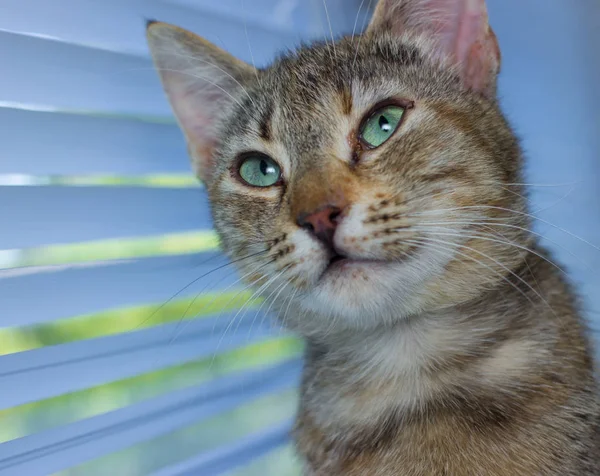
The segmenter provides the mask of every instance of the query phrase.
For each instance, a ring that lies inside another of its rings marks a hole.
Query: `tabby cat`
[[[307,476],[480,476],[600,476],[600,407],[589,336],[573,294],[554,261],[529,229],[528,205],[522,185],[522,153],[518,142],[499,108],[495,93],[501,53],[490,25],[484,0],[380,0],[364,34],[312,44],[282,56],[266,69],[256,69],[193,34],[165,23],[150,22],[147,34],[158,73],[188,143],[194,169],[208,190],[215,226],[225,251],[245,278],[273,306],[283,323],[306,339],[306,361],[294,437]]]

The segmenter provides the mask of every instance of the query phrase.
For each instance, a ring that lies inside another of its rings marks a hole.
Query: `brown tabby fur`
[[[395,18],[411,0],[382,0],[372,28],[361,37],[311,45],[284,56],[267,69],[255,70],[188,32],[160,23],[149,27],[149,41],[164,84],[189,143],[196,170],[208,188],[215,225],[225,250],[286,324],[306,338],[306,364],[294,437],[307,475],[320,476],[587,476],[600,475],[600,403],[587,331],[572,293],[552,258],[531,233],[521,175],[521,150],[495,99],[495,37],[486,29],[490,55],[483,63],[490,75],[461,71],[415,28],[394,33]],[[335,246],[348,257],[375,261],[350,267],[344,274],[324,275],[332,253],[296,224],[298,217],[331,203],[345,210]],[[375,150],[364,149],[356,135],[360,122],[376,104],[392,97],[409,106],[402,125],[388,142]],[[264,189],[243,185],[236,174],[240,153],[258,150],[271,156],[283,168],[284,184]],[[434,0],[412,0],[425,5]]]

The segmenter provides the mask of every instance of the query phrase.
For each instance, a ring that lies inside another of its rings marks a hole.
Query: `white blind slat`
[[[51,38],[63,42],[147,57],[148,51],[145,39],[145,19],[156,19],[181,26],[197,32],[247,61],[251,61],[245,30],[247,30],[255,58],[261,64],[266,63],[279,48],[293,45],[298,39],[298,34],[287,28],[280,28],[269,20],[277,10],[273,4],[279,2],[284,10],[285,2],[262,1],[255,5],[254,0],[248,0],[247,10],[253,13],[246,18],[243,14],[241,1],[229,0],[230,4],[238,3],[234,8],[202,8],[201,4],[191,2],[187,5],[180,5],[159,0],[103,0],[101,4],[94,0],[4,0],[0,6],[0,30],[25,34],[41,35],[46,39]],[[263,17],[259,22],[252,20]],[[307,7],[301,6],[301,11]]]
[[[112,382],[155,370],[207,357],[265,339],[271,335],[270,326],[263,323],[264,316],[257,316],[255,311],[251,310],[247,313],[241,313],[233,323],[234,314],[217,318],[202,318],[181,323],[166,324],[149,329],[32,350],[9,355],[2,357],[2,368],[0,372],[0,381],[3,387],[11,390],[0,394],[0,410]]]
[[[107,263],[100,262],[93,266],[89,264],[70,266],[60,271],[44,271],[0,278],[0,294],[4,311],[0,315],[0,327],[23,326],[81,315],[86,315],[112,309],[150,303],[158,305],[165,302],[177,293],[177,298],[184,298],[203,292],[218,292],[229,287],[229,291],[235,291],[235,284],[239,277],[224,257],[216,253],[200,254],[130,260]],[[13,273],[26,273],[26,268],[3,272],[9,276]]]
[[[264,370],[231,375],[207,384],[174,392],[121,409],[64,426],[8,442],[0,446],[0,475],[44,475],[70,467],[111,452],[160,435],[234,408],[259,396],[288,389],[297,384],[301,365],[299,361],[292,360]]]
[[[0,216],[4,225],[0,237],[0,249],[28,248],[49,244],[59,244],[115,238],[157,235],[201,229],[208,230],[212,226],[205,189],[199,186],[185,188],[115,187],[94,186],[86,187],[56,186],[13,186],[0,188]]]
[[[103,114],[166,117],[170,118],[172,114],[149,59],[105,51],[23,35],[0,32],[0,61],[4,70],[12,73],[0,75],[0,104],[24,105],[49,109],[53,111],[72,111]]]
[[[248,463],[257,458],[289,442],[292,423],[289,421],[258,433],[252,434],[233,444],[210,452],[204,453],[192,459],[154,473],[151,476],[215,476],[229,472],[238,467]]]
[[[0,108],[0,174],[59,175],[125,175],[148,174],[192,174],[184,141],[177,125],[151,123],[142,121],[124,120],[68,114],[19,110],[10,108]]]

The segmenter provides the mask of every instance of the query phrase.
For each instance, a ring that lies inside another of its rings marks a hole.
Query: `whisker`
[[[365,28],[368,15],[365,15],[365,19],[363,21],[361,35],[360,33],[359,37],[355,51],[355,55],[353,61],[352,69],[356,68],[356,63],[361,44],[363,36],[364,36],[364,30]],[[371,9],[372,3],[373,0],[369,0],[369,3],[367,8],[367,12],[372,10]]]
[[[232,261],[230,261],[207,272],[196,278],[175,293],[152,312],[153,313],[140,323],[136,328],[144,324],[154,317],[158,312],[171,302],[178,296],[199,281],[204,278],[215,272],[225,268],[234,264],[259,255],[268,252],[268,250],[264,250]],[[214,257],[209,258],[213,259]]]
[[[499,189],[500,188],[509,193],[524,200],[525,201],[529,200],[528,199],[525,195],[519,193],[512,190],[508,187],[507,186],[499,185]]]
[[[185,321],[182,326],[182,321],[180,320],[175,330],[174,334],[169,341],[165,348],[165,352],[172,345],[181,334],[184,330],[187,325],[191,321]],[[230,302],[236,297],[244,291],[242,288],[233,298],[231,298]],[[212,334],[214,334],[215,327],[217,323],[216,318],[213,324]],[[234,284],[241,282],[239,278]],[[201,312],[200,310],[196,316]],[[247,289],[250,285],[245,288]]]
[[[360,15],[362,8],[364,4],[365,0],[362,0],[359,6],[359,7],[358,11],[356,15],[354,24],[351,38],[351,42],[353,42],[355,37],[356,29]]]
[[[229,306],[238,296],[259,283],[265,279],[267,279],[267,275],[264,275],[250,282],[236,293],[222,308],[223,309]],[[252,297],[248,298],[242,305],[242,307],[251,301]],[[233,318],[230,325],[234,325],[233,324],[234,319]],[[213,334],[214,332],[214,326],[213,328]]]
[[[554,207],[566,199],[575,189],[571,188],[569,191],[557,200],[549,205],[546,206],[542,208],[534,210],[533,213],[538,214],[548,210]]]
[[[502,207],[483,205],[474,205],[470,206],[467,206],[444,209],[429,210],[412,214],[411,216],[419,216],[428,214],[432,212],[436,213],[443,212],[457,211],[473,209],[494,210],[504,211],[525,217],[531,218],[554,228],[584,243],[598,251],[600,251],[600,247],[599,247],[567,230],[541,218],[528,213]],[[494,220],[498,220],[501,218],[493,219]]]
[[[256,297],[258,296],[272,284],[285,272],[292,266],[287,264],[279,273],[272,277],[258,289],[255,292],[251,297],[242,307],[238,312],[237,316],[242,310],[246,309],[243,314],[240,318],[236,327],[236,333],[240,324],[244,318],[248,310],[246,304]],[[264,299],[261,305],[260,310],[264,304]],[[251,324],[251,328],[252,328],[254,321]]]
[[[438,244],[433,246],[455,246],[474,252],[491,261],[502,268],[521,282],[536,295],[536,297],[546,304],[553,314],[556,314],[549,303],[528,283],[509,268],[493,258],[482,252],[466,245],[462,244],[457,244],[441,240],[427,238],[427,241]],[[480,261],[475,259],[479,264],[485,267],[510,284],[533,304],[535,304],[533,300],[522,290],[520,289],[505,276]],[[469,259],[473,259],[473,257],[454,249],[454,252]]]
[[[335,42],[332,26],[330,19],[329,12],[327,6],[326,0],[322,0],[330,33],[331,39],[331,46],[332,46],[335,58],[337,59],[337,56]]]
[[[200,62],[212,67],[222,73],[229,78],[235,82],[248,97],[255,107],[257,107],[253,99],[247,90],[242,83],[230,73],[219,66],[200,57],[191,55],[185,55],[177,52],[164,50],[162,52],[168,54],[189,60],[188,61],[190,68],[194,68],[196,66],[190,61]],[[169,71],[168,69],[162,68],[157,69]],[[196,75],[192,75],[202,79],[205,79],[201,77]],[[186,74],[182,69],[180,72]],[[256,70],[257,77],[258,79],[258,73]]]
[[[223,290],[208,303],[204,305],[201,309],[196,312],[194,318],[197,318],[203,310],[211,306],[218,298],[226,293],[230,289],[246,279],[247,277],[274,262],[276,260],[271,260],[240,277],[234,282],[228,286]],[[180,319],[179,323],[183,325],[180,331],[178,326],[176,329],[173,338],[171,339],[171,343],[175,341],[178,336],[184,331],[187,323],[184,319],[187,313],[197,299],[204,292],[202,291],[195,296],[195,297],[187,307]],[[228,301],[228,302],[223,305],[222,309],[226,308],[241,292],[241,290]],[[227,276],[228,277],[238,272],[235,269],[234,272]],[[222,281],[225,277],[224,276],[216,285]]]
[[[282,318],[281,319],[282,324],[285,325],[288,313],[293,300],[296,296],[299,291],[299,288],[296,288],[292,294],[291,294],[285,311]]]
[[[524,227],[495,221],[497,219],[490,218],[483,221],[453,221],[431,222],[419,222],[418,225],[428,226],[431,225],[460,225],[475,226],[496,227],[520,230],[544,240],[569,254],[572,257],[576,260],[589,271],[593,271],[593,269],[579,257],[559,243],[549,238],[542,234]]]
[[[245,7],[245,2],[246,1],[242,0],[242,11],[244,18],[244,30],[247,43],[251,59],[251,62],[254,68],[257,82],[262,86],[260,79],[258,70],[256,67],[255,59],[253,53],[253,52],[249,38],[247,26],[247,13]]]
[[[529,187],[550,188],[563,187],[568,186],[579,185],[585,182],[582,180],[571,182],[558,183],[554,184],[550,183],[551,184],[545,183],[507,183],[500,181],[486,180],[482,183],[501,184],[507,186],[524,186]]]
[[[277,293],[271,302],[271,303],[264,314],[261,318],[260,326],[263,323],[265,318],[268,317],[270,311],[273,305],[281,293],[287,286],[291,284],[290,281],[283,280],[285,281],[275,289],[261,304],[254,317],[248,332],[248,336],[250,334],[253,328],[255,320],[259,316],[261,311],[263,307],[273,295],[276,291]]]
[[[208,369],[211,369],[218,354],[219,349],[225,337],[233,325],[237,318],[241,310],[241,308],[230,321],[221,335],[214,352]],[[266,278],[266,276],[263,276],[253,282],[248,284],[244,289],[240,291],[240,293],[246,290],[252,286]],[[244,305],[251,301],[254,296],[253,294],[245,303]]]
[[[186,75],[190,76],[194,78],[202,80],[210,84],[218,89],[224,93],[243,109],[244,105],[228,91],[215,82],[211,81],[207,78],[181,70],[178,70],[166,68],[156,68],[162,71],[168,71]]]
[[[187,314],[190,309],[200,296],[204,296],[208,287],[211,286],[211,290],[216,289],[221,282],[232,275],[236,274],[235,268],[230,274],[224,276],[215,283],[209,283],[202,288],[194,297],[188,304],[181,317],[179,318],[178,323],[173,333],[173,336],[170,341],[171,345],[177,338],[185,329],[189,321],[186,321],[185,318]],[[221,291],[221,293],[217,294],[210,302],[205,304],[204,308],[208,307],[225,291]],[[198,316],[203,310],[199,310],[197,314]]]
[[[274,277],[268,279],[266,283],[260,286],[246,301],[242,307],[238,311],[233,318],[228,324],[226,328],[223,332],[219,340],[209,367],[211,369],[213,364],[219,349],[225,337],[236,321],[241,312],[246,308],[247,304],[251,302],[264,289],[284,272],[286,271],[285,267],[281,272]],[[239,325],[241,321],[244,316],[241,316],[236,326],[235,330],[239,329]],[[251,284],[252,285],[256,284],[256,282]]]
[[[505,241],[491,238],[485,234],[466,234],[458,232],[450,228],[438,228],[442,230],[449,230],[449,232],[444,232],[432,231],[425,229],[419,229],[418,226],[410,229],[416,231],[423,231],[427,233],[427,235],[446,236],[460,237],[476,239],[480,239],[483,241],[495,242],[495,243],[508,245],[531,253],[547,262],[566,275],[568,275],[568,273],[558,265],[539,253],[525,246],[520,245],[511,241]],[[400,229],[397,231],[411,231],[404,229]]]

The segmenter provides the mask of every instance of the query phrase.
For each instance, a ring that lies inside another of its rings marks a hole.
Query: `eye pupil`
[[[266,161],[264,159],[262,160],[261,161],[259,167],[262,174],[267,176],[270,171],[269,172],[269,167]]]
[[[392,128],[388,119],[383,115],[381,115],[379,119],[379,126],[383,132],[390,132]]]

